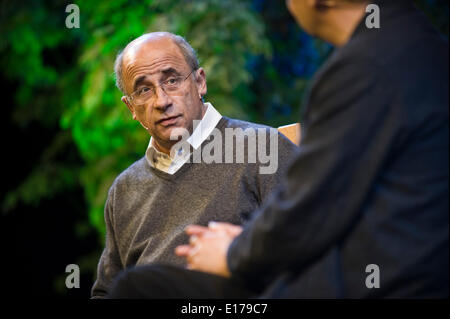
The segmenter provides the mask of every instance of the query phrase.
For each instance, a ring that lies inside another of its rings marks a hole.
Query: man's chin
[[[182,138],[187,139],[189,136],[190,135],[188,130],[186,128],[182,127],[174,126],[173,126],[166,128],[165,136],[172,141],[178,141],[182,139]]]

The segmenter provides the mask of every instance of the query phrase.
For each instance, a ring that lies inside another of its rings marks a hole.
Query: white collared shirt
[[[188,160],[190,156],[190,152],[183,152],[181,148],[173,158],[168,155],[157,150],[154,144],[153,136],[151,137],[146,153],[146,159],[151,166],[168,174],[173,174],[181,168]],[[213,107],[212,103],[206,102],[207,109],[203,117],[187,141],[194,149],[198,149],[203,142],[207,139],[223,116]]]

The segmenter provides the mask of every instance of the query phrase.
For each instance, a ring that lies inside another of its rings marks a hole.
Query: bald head
[[[127,91],[123,82],[123,65],[125,56],[132,59],[141,49],[145,49],[146,44],[154,42],[159,42],[163,45],[169,41],[169,43],[175,44],[183,55],[186,62],[193,70],[197,70],[199,67],[198,59],[195,51],[183,37],[167,32],[151,32],[143,35],[130,42],[123,51],[118,54],[116,58],[114,67],[116,82],[116,86],[126,95],[132,93]]]

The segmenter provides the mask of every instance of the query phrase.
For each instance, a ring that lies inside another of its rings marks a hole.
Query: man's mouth
[[[174,116],[166,117],[157,121],[157,124],[159,124],[166,127],[172,125],[176,123],[178,119],[181,115],[178,115]]]

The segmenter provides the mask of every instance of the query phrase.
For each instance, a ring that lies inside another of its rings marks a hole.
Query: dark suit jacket
[[[231,245],[227,255],[228,264],[234,278],[244,280],[251,288],[264,289],[263,296],[285,298],[296,297],[448,297],[449,277],[449,163],[449,100],[448,45],[430,25],[424,15],[408,5],[396,0],[381,4],[381,29],[367,29],[364,18],[348,43],[334,53],[316,75],[311,88],[304,118],[305,129],[299,155],[288,172],[285,181]],[[366,279],[373,283],[374,271],[366,268],[370,264],[378,265],[380,288],[367,288]]]

